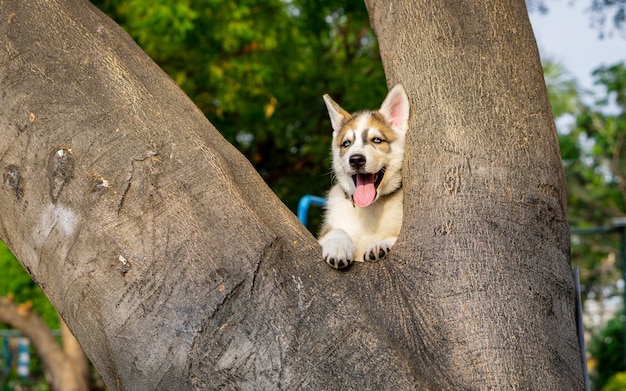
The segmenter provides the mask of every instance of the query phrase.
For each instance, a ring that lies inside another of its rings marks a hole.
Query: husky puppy
[[[323,97],[328,110],[333,130],[332,143],[333,172],[337,182],[328,193],[325,215],[319,241],[322,247],[324,260],[332,267],[338,269],[347,267],[354,261],[377,261],[385,258],[398,237],[402,221],[403,199],[401,171],[403,162],[405,136],[408,128],[409,104],[404,88],[398,84],[390,91],[378,111],[365,111],[349,114],[327,95]]]

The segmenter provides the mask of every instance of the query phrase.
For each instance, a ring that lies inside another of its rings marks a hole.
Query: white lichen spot
[[[120,255],[119,254],[118,259],[122,265],[122,273],[125,274],[130,270],[130,264],[126,258],[124,256]]]
[[[109,182],[101,176],[98,176],[96,179],[96,188],[99,189],[107,189],[109,186]]]
[[[67,154],[71,154],[71,149],[61,149],[57,150],[56,154],[58,158],[62,158]]]
[[[41,215],[39,223],[33,232],[33,238],[38,247],[42,245],[54,231],[59,233],[64,237],[64,241],[74,236],[78,222],[78,218],[72,210],[61,204],[49,204],[44,210]]]
[[[301,281],[300,277],[294,276],[292,274],[292,279],[296,285],[296,288],[298,292],[298,307],[301,311],[303,308],[303,294],[302,290],[303,286],[302,279]]]
[[[69,209],[64,207],[56,208],[56,217],[58,221],[59,227],[65,235],[69,237],[74,235],[77,223],[77,219],[75,214]]]

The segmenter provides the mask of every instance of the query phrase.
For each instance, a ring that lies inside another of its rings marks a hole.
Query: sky
[[[592,0],[575,0],[571,6],[572,0],[549,0],[545,2],[549,8],[548,14],[541,14],[537,12],[530,12],[531,21],[542,59],[552,59],[563,65],[570,75],[574,77],[582,88],[591,89],[593,85],[592,71],[602,65],[612,65],[621,61],[626,61],[626,34],[615,33],[602,39],[599,38],[600,32],[591,26],[591,16],[587,10]]]

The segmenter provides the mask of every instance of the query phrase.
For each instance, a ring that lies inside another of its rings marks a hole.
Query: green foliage
[[[588,350],[596,364],[594,370],[591,374],[591,379],[594,390],[601,390],[608,383],[610,378],[616,373],[622,371],[626,368],[624,352],[625,347],[624,342],[624,325],[625,319],[623,313],[619,313],[607,323],[601,332],[593,336],[589,344]]]
[[[607,89],[608,96],[598,102],[604,104],[610,103],[610,99],[613,98],[616,104],[620,107],[623,113],[626,106],[626,68],[623,62],[607,67],[601,67],[594,71],[594,75],[597,79],[599,84],[603,85]]]
[[[321,96],[328,92],[349,110],[379,107],[386,93],[386,84],[375,38],[370,28],[363,1],[348,0],[334,1],[290,0],[245,0],[237,2],[227,2],[216,0],[101,0],[93,2],[116,20],[169,75],[177,82],[222,134],[244,154],[279,197],[294,210],[300,197],[305,194],[323,194],[330,186],[330,125]]]
[[[0,296],[12,296],[14,301],[18,303],[31,303],[33,311],[42,317],[49,327],[56,330],[59,326],[57,313],[43,292],[33,281],[12,253],[2,241],[0,241],[0,268],[2,272],[0,280]],[[18,389],[45,390],[49,389],[42,372],[42,365],[39,358],[35,353],[34,345],[30,344],[31,354],[31,378],[23,379],[17,376],[15,370],[10,367],[10,363],[4,361],[7,357],[3,354],[0,360],[0,390],[14,390]],[[1,354],[5,340],[0,338],[0,352]],[[0,328],[7,328],[7,326],[0,323]]]
[[[550,60],[542,62],[543,70],[547,88],[548,95],[551,105],[554,117],[557,118],[567,114],[572,115],[576,114],[582,109],[581,105],[578,86],[574,79],[569,76],[564,68],[560,63]]]
[[[594,72],[597,82],[606,92],[593,106],[586,106],[578,116],[571,133],[567,135],[566,148],[567,155],[563,156],[569,181],[575,191],[570,203],[578,212],[577,221],[596,224],[605,224],[608,217],[623,216],[626,211],[625,205],[626,197],[626,144],[624,138],[626,134],[626,74],[623,63],[608,67],[600,68]],[[612,113],[605,110],[610,104],[615,106]]]
[[[626,390],[626,372],[619,372],[613,375],[602,389],[602,391],[621,391]]]
[[[626,74],[623,64],[600,68],[593,73],[603,93],[592,105],[582,105],[577,112],[576,120],[569,133],[560,135],[562,155],[568,184],[569,198],[568,202],[570,223],[571,227],[609,226],[611,218],[624,216],[626,212],[626,146],[624,138],[626,134]],[[573,237],[572,258],[580,263],[585,295],[592,294],[598,299],[616,293],[615,283],[619,277],[619,258],[616,259],[616,249],[619,248],[618,235],[605,235],[592,238]]]
[[[0,270],[2,270],[2,278],[0,278],[0,296],[13,296],[13,300],[18,303],[22,303],[31,302],[33,310],[41,316],[51,328],[58,328],[58,317],[54,309],[41,289],[36,285],[4,243],[0,241]]]
[[[47,383],[43,369],[43,365],[36,354],[34,349],[31,344],[31,353],[30,373],[28,378],[23,378],[17,375],[15,368],[8,365],[4,366],[0,366],[0,391],[14,391],[19,390],[42,391],[49,391],[51,387]],[[1,359],[0,360],[0,364],[5,364]]]

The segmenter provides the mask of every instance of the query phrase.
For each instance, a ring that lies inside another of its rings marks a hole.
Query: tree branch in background
[[[17,304],[7,297],[0,297],[0,322],[8,325],[18,330],[33,343],[45,367],[51,378],[51,386],[54,391],[84,391],[88,390],[87,383],[78,370],[72,364],[69,357],[63,350],[44,321],[35,313],[31,309],[29,304]]]

